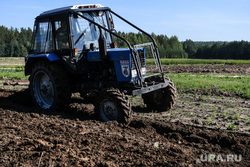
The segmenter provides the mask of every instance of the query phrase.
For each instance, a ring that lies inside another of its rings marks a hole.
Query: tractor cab
[[[58,55],[68,62],[68,65],[76,71],[76,65],[72,61],[80,57],[80,54],[84,51],[96,51],[100,49],[100,43],[102,48],[109,49],[114,48],[114,44],[113,40],[112,35],[108,32],[99,28],[94,22],[111,31],[113,27],[112,18],[109,18],[109,8],[105,7],[101,5],[76,5],[52,10],[41,13],[36,19],[34,27],[33,41],[32,43],[33,45],[30,54],[36,55],[39,54],[49,54],[50,60],[56,57],[49,53],[54,53]],[[103,41],[98,44],[101,36]]]

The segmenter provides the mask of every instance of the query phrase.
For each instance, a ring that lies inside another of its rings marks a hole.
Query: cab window
[[[64,49],[68,49],[69,47],[68,32],[67,25],[67,21],[65,20],[57,20],[59,21],[54,21],[55,26],[56,42],[58,51],[59,50]]]
[[[50,22],[39,22],[35,27],[35,35],[33,48],[33,52],[38,53],[42,53],[51,52],[53,50],[54,46],[52,32],[52,27]]]
[[[39,22],[36,26],[36,31],[34,44],[33,51],[36,52],[45,52],[46,41],[47,37],[48,27],[49,23],[47,22]]]

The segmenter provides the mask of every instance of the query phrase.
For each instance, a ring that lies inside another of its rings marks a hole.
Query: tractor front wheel
[[[169,85],[165,88],[157,90],[156,91],[141,95],[144,101],[144,102],[147,106],[147,108],[160,112],[167,111],[171,109],[175,103],[177,94],[176,87],[175,88],[173,81],[167,78],[165,78],[169,80]]]
[[[117,89],[111,88],[109,89],[108,89],[101,91],[97,99],[95,106],[95,111],[98,117],[102,118],[100,119],[106,122],[112,121],[116,121],[120,123],[128,124],[130,121],[130,120],[132,113],[131,107],[129,101],[127,97]]]

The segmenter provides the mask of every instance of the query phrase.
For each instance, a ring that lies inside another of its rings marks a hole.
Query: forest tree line
[[[178,39],[176,36],[173,36],[169,38],[165,35],[155,35],[153,32],[151,35],[155,40],[158,46],[159,54],[161,58],[188,58],[188,54],[184,51],[183,46],[183,45]],[[151,40],[145,35],[141,33],[130,33],[118,32],[118,34],[128,40],[132,46],[136,44],[139,44],[151,42]],[[123,41],[119,39],[116,39],[117,42],[119,47],[127,47],[126,43]]]
[[[199,46],[200,43],[203,43],[201,42],[195,42],[196,48],[195,47],[196,52],[195,54],[189,55],[189,58],[208,59],[239,59],[246,60],[250,59],[250,42],[245,41],[241,40],[243,41],[224,42],[215,42],[211,45],[207,45]]]
[[[250,59],[250,42],[245,41],[223,42],[195,42],[189,39],[183,42],[179,41],[177,36],[173,36],[169,37],[166,35],[157,35],[153,33],[151,34],[156,42],[158,46],[159,53],[161,58],[186,58],[209,59]],[[8,28],[4,26],[0,26],[0,57],[23,57],[28,54],[28,52],[31,46],[32,31],[29,27],[28,29],[23,28],[19,29],[15,28]],[[118,32],[119,35],[125,38],[129,41],[132,46],[136,44],[146,43],[149,42],[149,38],[145,35],[141,33],[130,33]],[[119,47],[127,47],[126,43],[122,40],[116,39]]]
[[[16,28],[12,28],[8,29],[7,27],[1,26],[0,27],[0,57],[23,57],[28,54],[28,50],[29,50],[31,46],[32,31],[29,27],[28,29],[22,28],[20,30]]]

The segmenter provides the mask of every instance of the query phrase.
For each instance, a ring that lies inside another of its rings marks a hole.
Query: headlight
[[[146,67],[142,67],[144,68],[141,68],[141,71],[142,75],[146,75],[147,72]],[[132,74],[132,78],[136,78],[137,77],[137,73],[136,70],[132,70],[131,72]]]
[[[132,70],[131,72],[132,74],[132,78],[133,78],[137,77],[137,73],[136,70]]]
[[[147,72],[146,67],[144,67],[141,69],[142,75],[146,75]]]

